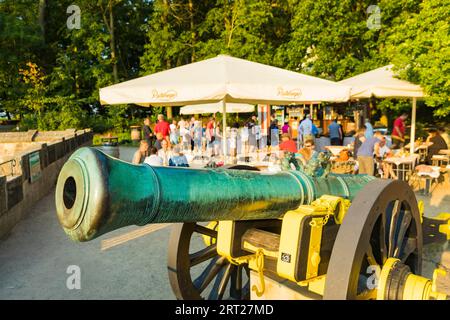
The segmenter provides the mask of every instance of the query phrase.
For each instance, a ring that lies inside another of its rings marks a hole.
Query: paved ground
[[[0,299],[175,299],[169,284],[166,268],[167,249],[170,227],[150,234],[107,250],[101,252],[101,241],[137,228],[131,227],[119,230],[89,242],[80,244],[70,241],[61,228],[55,215],[54,194],[52,193],[38,203],[28,217],[19,223],[6,240],[0,242]],[[68,277],[67,268],[72,265],[80,266],[81,273],[81,290],[70,290],[65,286]],[[123,149],[121,154],[124,160],[131,159],[133,149]]]
[[[441,213],[450,213],[450,187],[449,174],[445,175],[438,181],[440,182],[431,186],[432,194],[428,196],[421,195],[421,192],[416,192],[416,197],[418,201],[423,201],[425,205],[424,215],[428,217],[434,217]],[[431,244],[424,247],[423,258],[423,268],[422,273],[423,275],[431,278],[434,270],[437,266],[442,267],[442,265],[440,265],[442,253],[450,250],[449,240],[444,244]],[[450,265],[445,265],[446,270],[450,270]]]
[[[7,239],[0,243],[0,299],[174,299],[167,277],[166,267],[168,239],[170,228],[163,229],[129,242],[104,251],[100,251],[100,241],[134,228],[126,228],[104,236],[89,242],[80,244],[70,241],[61,228],[55,216],[54,195],[50,194],[39,203],[26,219],[21,222]],[[68,277],[67,268],[72,265],[80,266],[81,273],[81,290],[70,290],[65,286]]]
[[[27,218],[20,222],[8,237],[0,242],[0,299],[175,299],[169,284],[166,267],[170,227],[155,232],[105,251],[101,251],[101,241],[137,228],[135,227],[125,228],[105,235],[93,241],[81,244],[70,241],[64,233],[55,216],[54,194],[52,193],[39,202]],[[440,212],[450,212],[450,185],[447,180],[436,188],[432,197],[419,197],[427,203],[426,215],[431,217]],[[424,266],[424,275],[430,275],[443,250],[448,250],[446,245],[426,247],[426,259]],[[70,265],[79,266],[81,271],[81,289],[70,290],[65,286],[68,278],[67,270]],[[121,158],[129,162],[135,149],[129,148],[121,148]]]

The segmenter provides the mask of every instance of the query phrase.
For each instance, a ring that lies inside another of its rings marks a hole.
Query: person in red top
[[[291,140],[289,135],[288,133],[284,133],[282,136],[282,142],[279,147],[279,150],[284,151],[290,152],[292,153],[296,153],[297,151],[296,143],[292,140]]]
[[[211,130],[211,133],[213,133],[214,129],[214,117],[211,117],[206,125],[206,129]]]
[[[214,135],[215,120],[214,117],[211,117],[208,122],[206,128],[208,132],[206,134],[207,139],[208,137],[208,142],[209,142],[213,139],[211,139]]]
[[[158,116],[158,122],[155,127],[154,132],[155,130],[155,134],[160,133],[162,134],[163,138],[168,140],[168,137],[170,133],[170,127],[169,123],[164,120],[164,116],[161,114],[159,115]]]
[[[405,125],[404,121],[407,119],[408,115],[404,113],[394,121],[393,127],[393,131],[391,137],[392,137],[393,149],[397,149],[403,147],[405,141],[404,137],[405,133]]]
[[[294,169],[296,170],[300,170],[300,167],[295,155],[297,153],[297,149],[296,142],[293,141],[287,133],[283,133],[285,134],[282,134],[282,141],[280,145],[279,146],[280,153],[280,157],[282,160],[282,169],[285,170],[290,170]]]

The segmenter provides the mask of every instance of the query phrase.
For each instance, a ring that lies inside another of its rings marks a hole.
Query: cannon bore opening
[[[67,209],[71,209],[73,206],[75,202],[77,192],[76,191],[76,183],[74,177],[70,177],[65,181],[63,193],[63,198],[64,204]]]

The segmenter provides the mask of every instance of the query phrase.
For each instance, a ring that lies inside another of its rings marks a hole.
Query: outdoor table
[[[420,149],[426,149],[430,146],[433,145],[433,142],[424,142],[418,143],[420,142],[415,142],[414,145],[414,150],[415,152],[419,150]],[[410,143],[408,143],[405,147],[405,149],[409,149],[410,147]]]
[[[407,180],[407,173],[411,173],[414,169],[416,163],[419,156],[417,155],[411,155],[413,156],[401,157],[394,157],[386,158],[383,162],[395,165],[395,170],[397,177],[397,179],[405,181]]]
[[[106,136],[101,138],[102,145],[117,145],[118,143],[118,137],[114,136]]]
[[[424,161],[427,157],[428,153],[428,149],[432,144],[433,146],[433,142],[427,142],[417,143],[417,141],[414,145],[414,152],[418,152],[419,156],[419,161]],[[410,147],[410,144],[408,144],[404,147],[407,149],[411,148]]]
[[[446,166],[447,165],[449,164],[449,156],[445,155],[434,155],[432,158],[432,162],[434,166],[444,166],[444,162]]]
[[[432,182],[437,180],[439,178],[440,174],[440,167],[436,166],[426,166],[422,165],[422,166],[417,167],[417,174],[421,180],[424,179],[425,181],[425,185],[423,190],[423,194],[425,195],[429,195]],[[419,186],[420,188],[420,183]]]
[[[107,154],[116,158],[120,158],[120,153],[118,143],[118,137],[114,136],[106,136],[101,138],[102,147],[99,149],[102,151],[106,154]]]
[[[439,155],[443,155],[447,157],[447,164],[449,164],[450,162],[450,149],[443,149],[445,150],[440,150],[439,153]]]
[[[348,150],[348,147],[346,146],[325,146],[324,148],[328,150],[333,154],[331,155],[338,157],[341,151],[344,150]]]

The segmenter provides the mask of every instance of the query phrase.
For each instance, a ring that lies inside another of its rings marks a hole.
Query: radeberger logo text
[[[278,96],[280,96],[292,98],[296,98],[300,96],[301,96],[301,90],[297,88],[297,89],[286,90],[281,87],[278,87]]]
[[[177,96],[177,92],[174,90],[168,90],[164,92],[158,92],[158,90],[154,89],[152,92],[153,98],[155,99],[168,100],[172,100]]]

